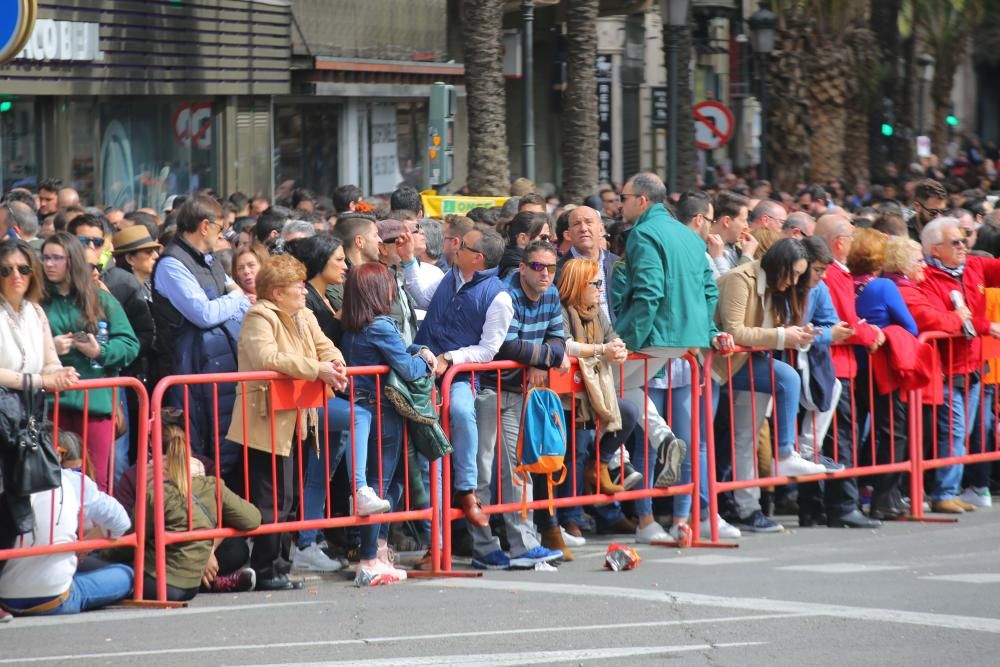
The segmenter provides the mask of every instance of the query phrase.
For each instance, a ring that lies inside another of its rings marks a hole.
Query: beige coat
[[[238,368],[240,372],[274,371],[293,378],[313,381],[318,378],[319,361],[343,360],[343,355],[322,332],[313,313],[305,308],[291,317],[268,300],[259,300],[247,313],[242,324],[238,348]],[[261,451],[271,452],[270,382],[247,382],[238,385],[231,425],[227,437],[233,441]],[[310,428],[318,434],[318,419],[315,409],[300,410],[275,411],[275,453],[281,457],[291,454],[297,418],[305,436],[305,429]],[[246,389],[247,424],[248,434],[243,433],[243,393]]]
[[[718,328],[732,335],[734,343],[739,346],[770,349],[784,349],[784,330],[774,326],[766,305],[766,279],[758,261],[738,266],[718,279],[719,299],[715,317]],[[730,380],[726,356],[716,354],[712,369],[713,377],[723,385]],[[736,373],[747,361],[747,353],[732,354],[732,375]]]

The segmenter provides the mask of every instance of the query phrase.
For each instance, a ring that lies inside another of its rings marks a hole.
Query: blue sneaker
[[[776,523],[765,516],[761,510],[755,510],[752,514],[739,520],[738,527],[756,533],[774,533],[781,532],[785,529],[780,523]]]
[[[484,556],[474,558],[471,563],[474,568],[485,570],[505,570],[510,568],[512,562],[509,556],[503,550],[498,549]]]
[[[539,545],[520,555],[509,559],[509,564],[511,568],[521,568],[528,569],[533,567],[538,563],[547,563],[563,559],[563,552],[558,550],[551,550]]]

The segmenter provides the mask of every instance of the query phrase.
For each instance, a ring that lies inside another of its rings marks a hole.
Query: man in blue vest
[[[225,224],[221,205],[210,196],[198,194],[188,198],[180,208],[177,219],[177,236],[165,249],[155,268],[153,276],[153,312],[157,333],[156,349],[169,358],[169,375],[236,372],[237,368],[237,347],[242,319],[250,305],[250,300],[226,273],[220,262],[216,260],[213,250]],[[214,414],[215,399],[212,384],[190,386],[187,406],[195,452],[210,455],[215,442],[214,425],[221,443],[228,431],[235,394],[235,384],[218,384],[218,416]],[[239,458],[239,447],[223,445],[223,472],[232,470]],[[183,392],[181,388],[167,398],[172,405],[184,408]]]
[[[436,372],[440,378],[451,365],[489,362],[494,358],[504,341],[514,314],[511,297],[497,276],[505,244],[503,238],[489,227],[478,227],[463,236],[452,269],[441,279],[428,303],[422,304],[416,294],[417,307],[426,307],[427,313],[415,340],[415,344],[426,346],[437,356]],[[475,492],[478,484],[477,452],[478,448],[478,431],[474,396],[469,375],[460,374],[452,384],[449,415],[451,428],[453,479],[456,500],[471,525],[482,527],[489,526],[488,516],[483,513]],[[414,270],[412,252],[400,251],[400,259],[408,278]]]

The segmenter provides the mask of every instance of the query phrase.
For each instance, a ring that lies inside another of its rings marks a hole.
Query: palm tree
[[[930,53],[935,59],[934,75],[930,87],[933,119],[931,137],[933,150],[940,155],[944,153],[948,140],[948,127],[945,120],[951,105],[951,93],[957,68],[968,50],[971,36],[983,15],[984,5],[983,0],[910,0],[913,22],[919,36],[926,44]]]
[[[600,0],[567,0],[566,12],[567,26],[567,85],[563,97],[563,107],[561,116],[562,136],[561,150],[563,167],[563,201],[577,203],[595,192],[598,176],[598,102],[596,91],[597,20]]]
[[[463,38],[467,100],[469,149],[468,156],[468,186],[472,194],[479,195],[501,196],[509,194],[510,179],[505,110],[506,106],[505,83],[503,76],[503,52],[502,25],[504,0],[463,0]]]

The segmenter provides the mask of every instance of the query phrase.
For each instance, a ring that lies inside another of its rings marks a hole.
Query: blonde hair
[[[856,231],[846,263],[851,273],[857,276],[874,273],[883,268],[886,256],[888,241],[888,236],[880,231],[868,228],[863,228]]]
[[[558,285],[558,290],[562,304],[568,307],[573,306],[578,307],[582,304],[584,292],[589,282],[593,281],[599,273],[600,267],[596,261],[579,258],[575,258],[567,261],[561,270]]]
[[[759,227],[751,231],[751,235],[758,241],[758,246],[754,254],[754,259],[759,260],[768,249],[784,236],[779,231],[766,227]]]
[[[306,271],[304,266],[300,261],[289,255],[277,255],[267,259],[262,266],[256,277],[256,289],[258,297],[273,302],[274,292],[278,289],[306,280]]]
[[[184,430],[179,426],[171,424],[165,424],[163,428],[163,438],[165,450],[165,470],[167,480],[173,483],[180,491],[182,495],[186,496],[188,492],[188,454]]]
[[[912,267],[914,251],[922,252],[922,248],[920,244],[909,237],[903,236],[893,236],[889,238],[884,264],[884,271],[888,273],[895,273],[906,275]]]

